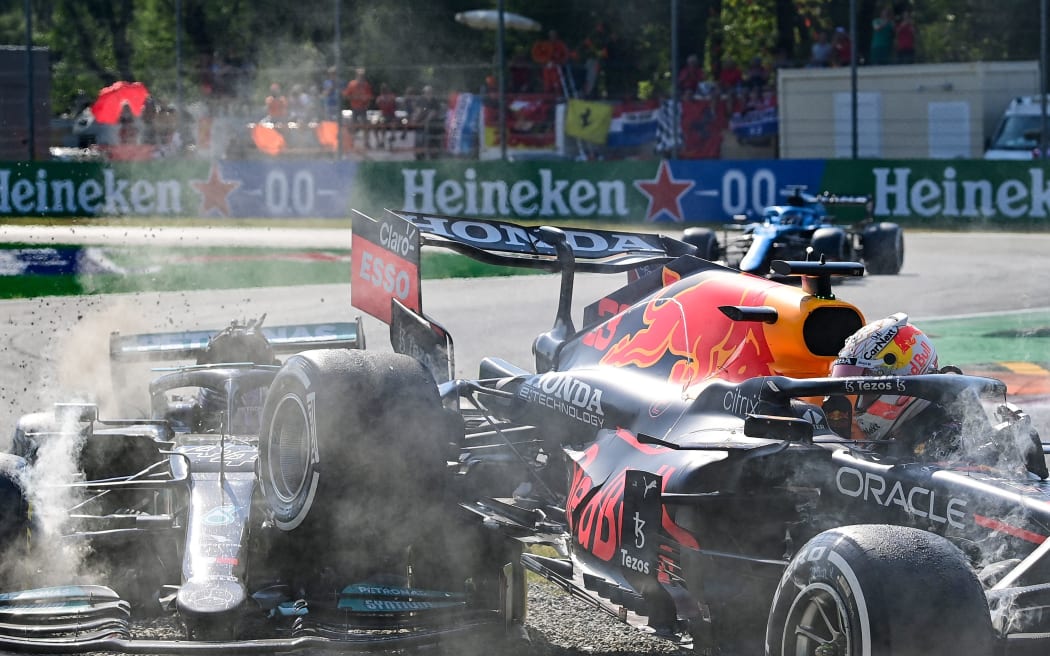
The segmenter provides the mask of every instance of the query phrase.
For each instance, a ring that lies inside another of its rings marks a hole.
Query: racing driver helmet
[[[938,372],[938,357],[932,341],[920,330],[908,322],[907,313],[896,313],[885,318],[869,323],[848,338],[831,368],[831,377],[860,376],[917,375]],[[913,397],[876,393],[858,395],[854,404],[854,424],[866,439],[878,440],[888,438],[896,427],[917,415],[930,405],[929,401]]]

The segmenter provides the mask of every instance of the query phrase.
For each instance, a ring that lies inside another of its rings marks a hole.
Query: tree
[[[429,83],[443,89],[476,89],[495,66],[495,33],[463,27],[453,20],[456,12],[496,6],[496,0],[385,0],[381,3],[321,0],[32,0],[35,45],[48,45],[52,54],[52,106],[61,112],[81,90],[91,93],[118,79],[141,80],[158,93],[170,97],[175,87],[176,2],[181,6],[183,83],[188,98],[215,90],[217,72],[235,70],[236,92],[248,99],[261,94],[273,77],[284,83],[318,81],[324,68],[335,63],[335,17],[337,2],[341,17],[340,65],[344,74],[359,64],[397,89]],[[611,96],[635,95],[641,84],[653,93],[670,91],[671,65],[670,0],[636,0],[630,3],[609,3],[605,0],[506,0],[506,9],[538,20],[544,27],[542,34],[507,32],[507,52],[527,51],[533,42],[553,27],[582,59],[603,50],[604,91]],[[725,54],[743,62],[758,55],[802,63],[807,59],[813,31],[850,25],[849,4],[836,0],[678,0],[679,63],[691,52],[703,55],[707,71],[714,73]],[[1038,21],[1015,18],[1040,16],[1038,0],[925,0],[914,3],[920,62],[1038,59],[1040,37]],[[0,36],[8,45],[25,43],[24,1],[0,0]],[[857,49],[862,58],[868,51],[872,21],[885,0],[856,0]],[[891,0],[898,11],[908,4],[905,0]]]

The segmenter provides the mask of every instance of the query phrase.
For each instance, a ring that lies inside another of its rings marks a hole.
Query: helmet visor
[[[831,376],[836,378],[849,377],[863,377],[870,376],[874,373],[872,369],[854,364],[842,363],[835,363],[831,370]],[[858,412],[862,412],[866,409],[880,397],[879,393],[873,394],[860,394],[855,396],[855,408]]]
[[[857,377],[870,375],[870,370],[866,368],[853,364],[835,363],[832,368],[830,373],[831,377]]]

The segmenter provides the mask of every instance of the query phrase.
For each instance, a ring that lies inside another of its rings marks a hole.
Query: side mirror
[[[812,442],[813,432],[813,423],[804,419],[771,415],[763,415],[753,414],[746,417],[744,427],[744,434],[749,437],[755,437],[806,443]]]

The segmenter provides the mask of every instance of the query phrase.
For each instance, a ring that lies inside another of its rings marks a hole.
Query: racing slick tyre
[[[862,234],[861,242],[863,250],[863,257],[867,272],[876,275],[895,275],[899,273],[903,265],[904,257],[904,247],[903,232],[898,224],[886,222],[882,222],[866,228]]]
[[[822,255],[828,261],[848,261],[852,259],[852,254],[847,234],[843,230],[836,228],[818,228],[813,234],[811,241],[812,254],[811,259],[819,261]]]
[[[28,550],[31,527],[29,505],[24,490],[24,473],[27,465],[25,460],[17,455],[0,453],[0,553],[3,557],[0,561],[0,583],[5,585],[18,573],[17,568],[22,559],[19,557]]]
[[[709,261],[715,261],[719,259],[720,255],[720,248],[715,234],[711,229],[696,227],[685,229],[683,236],[683,241],[696,247],[696,256]]]
[[[294,534],[295,549],[317,548],[321,554],[354,545],[377,552],[387,546],[402,550],[429,524],[440,520],[448,474],[446,459],[454,435],[454,423],[442,406],[431,374],[416,359],[396,354],[334,349],[307,351],[288,358],[270,386],[263,408],[259,465],[262,492],[278,529]]]
[[[962,552],[944,538],[923,530],[889,525],[857,525],[828,530],[811,539],[791,560],[781,579],[775,595],[766,630],[766,655],[901,656],[973,656],[993,654],[994,635],[984,590]]]

